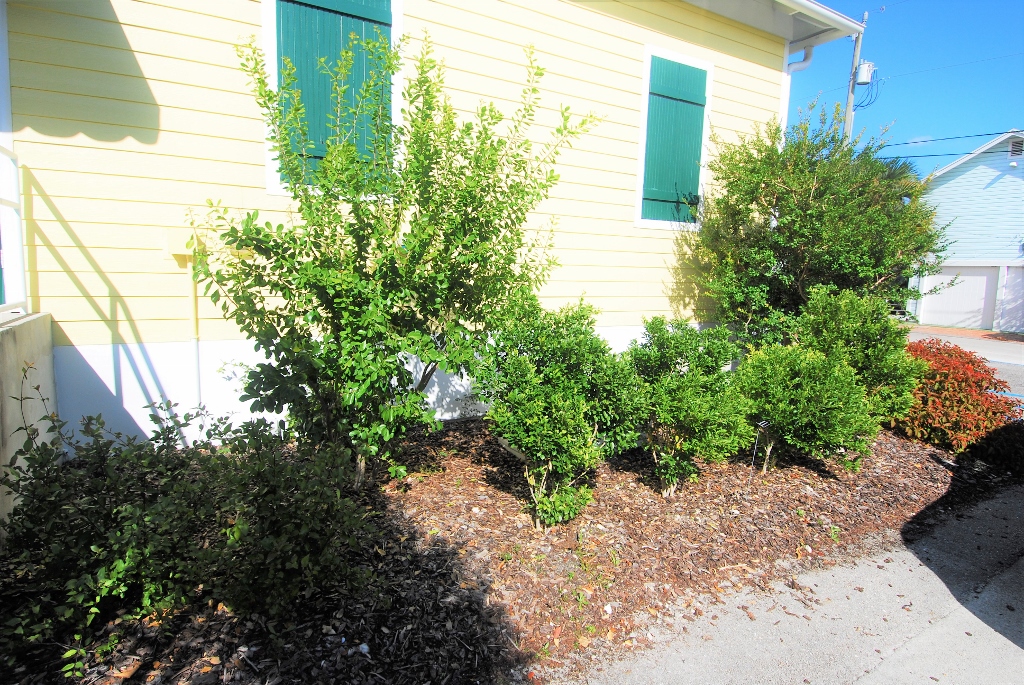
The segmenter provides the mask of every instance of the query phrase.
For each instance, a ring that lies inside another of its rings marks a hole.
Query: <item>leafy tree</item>
[[[836,291],[832,288],[817,286],[811,289],[808,302],[797,319],[793,335],[802,346],[819,351],[830,357],[843,360],[853,368],[859,382],[865,389],[872,414],[881,422],[904,418],[914,404],[914,391],[920,378],[928,368],[926,363],[911,356],[907,350],[909,328],[893,318],[888,302],[877,296],[859,296],[852,291]]]
[[[735,387],[752,402],[752,417],[759,422],[767,422],[764,467],[765,472],[771,462],[773,448],[781,446],[794,452],[821,457],[837,455],[845,467],[856,470],[879,428],[878,424],[870,414],[863,387],[858,384],[855,372],[841,359],[832,359],[820,352],[795,345],[783,346],[775,344],[754,351],[745,358],[736,372]]]
[[[527,217],[558,180],[553,166],[560,151],[594,123],[592,116],[574,120],[565,107],[546,144],[536,148],[531,141],[543,72],[528,50],[527,78],[520,106],[508,121],[493,104],[481,104],[472,121],[460,122],[444,90],[444,71],[426,39],[403,91],[405,106],[398,121],[392,121],[391,82],[400,67],[399,52],[380,39],[352,43],[334,64],[321,60],[321,69],[331,85],[333,107],[324,157],[315,157],[294,68],[286,59],[278,90],[268,80],[263,55],[251,43],[239,52],[266,121],[282,178],[296,205],[293,225],[262,224],[254,211],[238,222],[215,207],[207,229],[196,231],[195,278],[206,283],[207,292],[269,358],[249,373],[245,393],[255,411],[288,412],[301,437],[335,458],[357,462],[356,484],[362,483],[368,459],[392,459],[393,445],[410,425],[431,420],[422,395],[436,369],[457,371],[470,366],[495,314],[519,291],[533,289],[544,280],[551,263],[545,252],[549,237],[526,230]],[[361,88],[351,98],[347,78],[356,52],[364,52],[371,69]],[[413,356],[424,364],[417,378],[410,371]]]
[[[764,342],[781,339],[787,322],[807,302],[813,285],[828,285],[901,303],[922,294],[907,284],[912,277],[937,273],[946,246],[942,230],[934,225],[934,210],[924,200],[926,186],[906,160],[884,157],[885,142],[871,139],[858,149],[860,140],[845,141],[838,111],[831,117],[822,109],[817,127],[810,125],[813,108],[785,133],[775,121],[734,143],[716,139],[719,154],[709,165],[715,179],[715,192],[702,201],[699,231],[680,235],[681,273],[693,276],[695,288],[682,292],[695,305],[698,294],[708,297],[715,310],[710,316],[733,326],[747,338]]]

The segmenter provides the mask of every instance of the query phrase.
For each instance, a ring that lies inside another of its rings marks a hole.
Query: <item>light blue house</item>
[[[926,291],[937,285],[950,282],[956,275],[956,284],[935,294],[926,296],[916,304],[918,320],[924,324],[1008,331],[1024,331],[1024,131],[1013,130],[989,141],[971,153],[940,169],[932,176],[927,198],[937,209],[938,225],[947,225],[947,237],[952,243],[941,274],[924,279],[922,290]]]

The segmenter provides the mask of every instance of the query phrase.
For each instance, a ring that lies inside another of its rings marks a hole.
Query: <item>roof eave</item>
[[[1019,137],[1024,138],[1024,131],[1013,129],[983,144],[971,152],[958,158],[949,164],[939,169],[930,176],[932,180],[950,171],[981,153],[986,151],[1010,138]]]

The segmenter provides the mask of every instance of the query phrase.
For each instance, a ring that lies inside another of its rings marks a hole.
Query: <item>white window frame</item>
[[[668,230],[699,230],[699,222],[684,224],[677,222],[642,218],[642,211],[650,87],[652,57],[658,57],[688,66],[704,70],[707,74],[701,148],[698,194],[702,197],[709,180],[709,171],[707,166],[711,128],[712,89],[714,78],[714,63],[650,44],[646,44],[644,49],[643,82],[641,94],[640,127],[634,220],[635,227]]]
[[[261,21],[262,39],[260,43],[266,59],[266,65],[269,82],[275,86],[278,82],[277,7],[278,0],[261,0]],[[265,179],[266,191],[269,195],[290,197],[290,194],[282,183],[269,137],[269,127],[264,126]],[[404,24],[404,0],[391,0],[391,38],[393,44],[403,36]],[[402,93],[402,79],[397,77],[392,85],[392,113],[393,121],[398,122],[403,106],[401,99]]]

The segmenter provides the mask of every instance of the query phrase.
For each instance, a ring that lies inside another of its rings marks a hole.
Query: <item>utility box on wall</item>
[[[39,420],[48,412],[57,412],[53,360],[52,319],[49,313],[14,316],[6,320],[0,319],[0,432],[0,464],[7,465],[17,450],[25,443],[25,432],[15,432],[22,427],[23,406],[17,398],[25,395],[35,397],[24,402],[24,417],[38,427],[45,439],[48,424]],[[12,509],[13,501],[11,493],[5,489],[0,491],[0,519],[6,518]],[[22,371],[29,364],[33,365],[22,393]],[[38,399],[39,395],[47,399],[47,407]],[[38,393],[33,386],[39,386]]]

